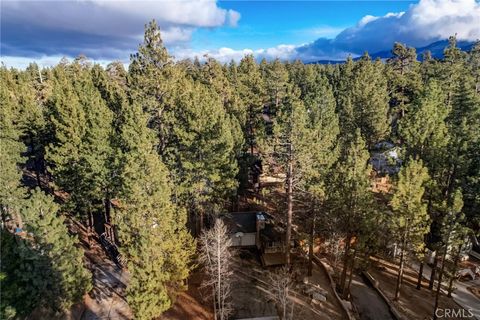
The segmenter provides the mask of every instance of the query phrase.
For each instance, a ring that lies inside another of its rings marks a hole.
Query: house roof
[[[227,227],[230,233],[236,233],[240,232],[245,233],[256,233],[256,218],[257,212],[236,212],[234,213],[226,213],[221,215],[221,218]]]
[[[240,232],[245,233],[255,233],[257,229],[256,223],[257,219],[265,221],[268,225],[272,218],[268,213],[262,212],[234,212],[230,213],[225,213],[220,215],[220,217],[229,230],[229,233],[236,233]]]

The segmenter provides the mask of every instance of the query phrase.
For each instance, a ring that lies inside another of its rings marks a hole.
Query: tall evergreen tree
[[[400,297],[401,284],[402,286],[405,260],[409,251],[416,253],[423,251],[424,243],[424,238],[429,230],[429,218],[425,201],[423,198],[425,190],[425,184],[429,178],[428,173],[421,160],[416,160],[410,159],[406,166],[399,172],[399,179],[392,199],[390,203],[393,210],[393,214],[390,221],[398,242],[400,243],[400,262],[395,293],[395,298],[397,301]]]
[[[126,258],[131,277],[127,289],[127,300],[136,318],[141,319],[150,319],[157,316],[170,307],[177,291],[184,287],[184,281],[188,276],[190,256],[193,250],[193,241],[185,228],[186,218],[185,211],[172,203],[168,171],[159,158],[154,148],[154,140],[152,132],[146,127],[147,121],[139,106],[131,105],[124,112],[124,123],[121,128],[123,152],[122,167],[120,172],[122,187],[119,197],[121,207],[115,212],[114,220],[117,227],[120,249]]]
[[[404,116],[409,104],[413,102],[421,89],[421,79],[419,71],[419,63],[417,60],[417,56],[414,48],[407,47],[399,43],[395,43],[392,51],[393,57],[387,60],[387,77],[389,82],[388,84],[390,95],[390,117],[392,120],[392,126],[394,137],[396,134],[398,120]]]
[[[338,157],[338,153],[337,138],[339,134],[339,129],[338,116],[335,111],[335,100],[330,86],[326,78],[312,69],[307,67],[305,72],[303,81],[304,85],[303,94],[304,107],[306,112],[304,122],[301,123],[302,127],[296,128],[301,135],[297,140],[295,148],[298,152],[297,177],[296,176],[298,187],[306,193],[306,197],[310,202],[310,208],[311,223],[309,249],[309,273],[311,274],[313,261],[313,244],[315,236],[315,225],[319,209],[323,206],[325,201],[328,196],[327,185],[328,176],[331,174],[332,167]]]
[[[2,222],[5,223],[8,218],[13,219],[16,223],[18,227],[22,228],[22,221],[21,217],[18,213],[19,200],[23,198],[24,192],[20,185],[20,181],[22,174],[20,167],[26,160],[21,154],[27,150],[21,139],[22,132],[19,124],[14,122],[18,117],[18,111],[15,98],[15,83],[10,74],[3,66],[0,70],[1,81],[4,85],[0,86],[0,182],[0,210]]]
[[[306,145],[305,140],[308,136],[305,134],[307,117],[307,112],[303,104],[299,99],[299,89],[291,87],[280,105],[273,124],[273,133],[267,144],[270,153],[267,157],[272,157],[275,165],[281,166],[286,174],[286,202],[287,206],[286,219],[286,263],[290,266],[291,260],[290,246],[291,240],[294,205],[294,182],[298,172],[298,165],[301,155],[305,153],[300,149]]]
[[[145,26],[145,30],[143,43],[139,47],[137,53],[131,55],[129,70],[129,81],[132,97],[137,103],[141,105],[143,110],[150,115],[149,120],[149,127],[156,131],[158,139],[157,150],[161,155],[168,142],[171,126],[170,119],[173,94],[177,91],[174,90],[176,81],[183,76],[179,69],[174,67],[172,58],[168,53],[161,38],[160,30],[154,19]]]
[[[344,262],[339,285],[344,296],[348,295],[350,281],[347,284],[347,272],[349,268],[353,270],[357,250],[360,250],[360,243],[369,237],[370,225],[372,221],[379,222],[374,209],[373,195],[370,189],[370,181],[369,176],[372,168],[368,165],[369,155],[366,146],[361,134],[360,129],[357,129],[349,140],[345,140],[335,170],[333,181],[335,188],[330,200],[338,216],[341,216],[339,228],[345,237]]]
[[[422,159],[429,165],[432,172],[434,171],[432,167],[434,160],[439,157],[447,142],[448,137],[445,122],[449,109],[445,104],[444,96],[436,81],[432,81],[426,87],[424,91],[415,104],[411,106],[406,116],[400,123],[400,134],[410,155],[418,156]]]
[[[67,228],[64,224],[64,218],[57,215],[59,207],[53,201],[53,197],[48,196],[38,189],[32,192],[29,198],[23,201],[21,209],[25,231],[28,236],[12,235],[7,232],[2,232],[2,242],[5,246],[2,250],[2,271],[5,277],[2,281],[2,291],[6,294],[2,296],[2,314],[7,308],[14,309],[18,316],[28,315],[34,308],[43,307],[55,311],[63,311],[74,303],[80,301],[85,293],[91,289],[91,274],[83,265],[83,250],[76,248],[77,240],[69,234]]]
[[[250,149],[250,154],[254,154],[254,149],[257,145],[258,140],[263,139],[265,130],[264,127],[264,122],[261,116],[263,112],[265,96],[265,89],[263,80],[259,68],[252,55],[246,55],[240,62],[237,68],[237,89],[246,111],[245,123],[241,124],[244,132],[246,144]]]
[[[237,166],[235,150],[236,142],[234,137],[236,122],[226,114],[219,96],[211,89],[203,85],[188,81],[183,82],[182,89],[184,93],[175,100],[176,109],[174,123],[171,134],[171,143],[166,148],[164,157],[167,165],[171,171],[177,186],[176,191],[179,201],[194,211],[204,212],[207,207],[214,203],[223,204],[233,195],[237,185],[235,178],[237,173]]]
[[[356,126],[360,128],[364,139],[369,147],[387,136],[389,127],[388,112],[388,97],[386,77],[384,75],[385,66],[379,61],[372,62],[369,56],[366,53],[355,65],[353,72],[353,80],[350,91],[350,95]]]
[[[275,114],[279,107],[281,102],[285,96],[287,92],[289,85],[288,83],[289,79],[289,75],[284,63],[281,63],[279,59],[275,59],[274,61],[266,65],[264,79],[266,92],[268,99],[267,107],[270,114]]]

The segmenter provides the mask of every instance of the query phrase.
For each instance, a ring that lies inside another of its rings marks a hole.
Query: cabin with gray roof
[[[229,231],[229,235],[232,242],[232,247],[241,248],[256,248],[259,252],[263,266],[280,265],[285,263],[285,241],[284,230],[276,224],[272,216],[265,212],[235,212],[233,213],[225,213],[220,216]]]

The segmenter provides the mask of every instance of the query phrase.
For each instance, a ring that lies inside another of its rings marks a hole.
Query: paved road
[[[364,283],[360,277],[355,276],[352,282],[350,291],[352,296],[353,303],[357,309],[361,320],[395,320],[389,310],[389,307],[373,288]]]
[[[474,285],[480,285],[480,278],[475,279],[477,280],[464,282],[456,281],[454,282],[454,286],[457,288],[452,294],[454,301],[464,308],[472,312],[476,319],[480,320],[480,300],[471,293],[467,288]],[[427,265],[424,265],[423,278],[430,279],[431,273],[431,267]],[[419,264],[415,262],[411,262],[410,265],[412,268],[418,272],[419,268]],[[443,280],[442,282],[442,288],[443,286]]]
[[[452,294],[453,299],[465,309],[471,309],[470,311],[474,314],[475,318],[480,320],[480,299],[477,298],[466,288],[473,285],[480,285],[480,279],[478,278],[473,281],[463,282],[455,281],[456,290]]]

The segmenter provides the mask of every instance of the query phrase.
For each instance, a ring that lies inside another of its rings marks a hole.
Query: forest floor
[[[422,320],[431,318],[433,314],[435,296],[435,292],[427,289],[429,283],[425,280],[422,281],[422,289],[417,291],[416,286],[418,273],[407,266],[404,275],[404,279],[399,300],[394,302],[395,305],[399,310],[407,319],[416,320]],[[372,258],[374,265],[370,268],[369,272],[379,283],[379,287],[391,301],[393,301],[397,278],[398,266],[385,260],[377,258]],[[448,297],[442,293],[439,300],[439,308],[460,310],[461,308],[453,299]],[[450,317],[449,319],[466,319],[462,318]]]
[[[258,193],[250,192],[242,198],[239,211],[265,211],[272,215],[279,225],[285,225],[285,214],[286,210],[285,197],[285,191],[281,183],[270,183],[262,183],[262,187]],[[328,292],[327,297],[327,301],[315,306],[314,310],[308,310],[312,307],[298,308],[295,319],[326,319],[344,319],[346,316],[340,304],[337,300],[331,287],[329,278],[324,269],[313,263],[313,274],[308,281],[315,283]],[[307,272],[307,261],[301,247],[293,249],[297,265],[296,269],[300,272],[301,276],[306,277]],[[298,232],[305,232],[306,220],[299,211],[294,214],[294,221],[293,226],[295,235]],[[296,296],[306,305],[311,304],[309,299],[297,292]]]
[[[275,293],[272,289],[274,285],[269,275],[281,269],[281,267],[270,267],[266,269],[261,266],[259,257],[255,250],[242,250],[236,261],[234,276],[233,293],[232,295],[235,312],[234,319],[276,316],[277,314],[274,297]],[[292,279],[291,300],[293,307],[294,319],[304,319],[321,320],[342,319],[346,318],[330,287],[329,281],[323,270],[315,264],[312,277],[308,277],[308,282],[317,285],[327,292],[326,296],[327,300],[323,302],[312,303],[311,298],[302,293],[301,284],[306,276],[306,260],[299,255],[294,258],[296,277]]]
[[[87,320],[98,320],[102,319],[115,320],[120,320],[133,319],[132,313],[125,299],[125,290],[128,279],[128,271],[120,268],[108,257],[99,243],[95,240],[91,241],[93,245],[89,246],[85,228],[73,218],[68,218],[70,231],[79,237],[80,243],[85,252],[86,262],[87,267],[92,271],[93,277],[93,289],[84,297],[83,306],[83,311],[79,317],[76,316],[72,319]],[[188,319],[203,320],[208,320],[213,319],[213,314],[211,310],[204,302],[198,289],[201,281],[199,272],[193,272],[188,279],[188,290],[179,294],[172,307],[156,320],[184,320]],[[80,307],[75,306],[76,310]]]
[[[171,308],[162,314],[163,315],[156,320],[186,320],[190,319],[201,320],[207,320],[214,319],[213,308],[206,300],[203,293],[200,289],[202,278],[202,273],[196,270],[191,273],[188,279],[188,287],[187,291],[182,292],[177,296],[176,300]]]

